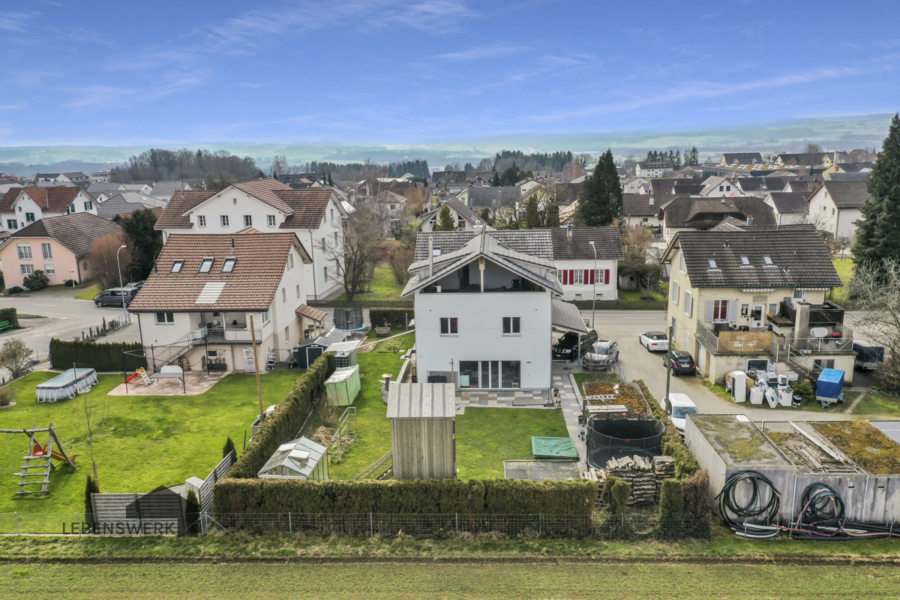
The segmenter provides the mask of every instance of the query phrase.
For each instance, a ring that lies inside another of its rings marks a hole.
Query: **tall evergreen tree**
[[[613,221],[621,216],[623,198],[621,185],[611,150],[607,150],[599,159],[591,178],[585,181],[579,194],[578,215],[580,222],[589,227],[596,227],[612,225]]]
[[[532,194],[526,202],[525,229],[532,229],[540,227],[540,221],[537,194]]]
[[[136,280],[144,280],[150,275],[155,261],[163,245],[162,232],[154,230],[157,218],[151,209],[147,208],[133,212],[122,220],[122,225],[131,257],[131,279]]]
[[[699,154],[698,150],[695,145],[691,150],[691,165],[693,166],[697,166],[700,164],[699,161]]]
[[[680,150],[677,150],[675,154],[674,161],[674,167],[677,171],[677,169],[681,169],[682,165],[682,160]]]
[[[481,220],[488,225],[493,226],[494,221],[489,210],[486,206],[482,211],[480,215]]]
[[[439,212],[438,222],[433,229],[433,231],[456,231],[457,227],[456,223],[451,214],[448,206],[445,204]]]
[[[545,224],[547,228],[557,228],[561,226],[560,220],[559,207],[558,203],[553,199],[547,209],[547,219]]]
[[[501,185],[501,180],[499,175],[497,171],[494,171],[491,185],[494,187],[500,187]]]
[[[854,261],[857,268],[882,269],[886,261],[890,260],[900,262],[900,118],[896,113],[891,122],[888,134],[883,143],[882,150],[867,180],[867,189],[871,199],[861,208],[862,218],[858,223],[856,233],[856,241],[853,249]]]
[[[652,151],[648,151],[646,159],[647,162],[649,162],[653,160],[653,153]]]
[[[333,187],[334,185],[334,183],[330,171],[328,174],[328,182],[327,180],[328,185]]]

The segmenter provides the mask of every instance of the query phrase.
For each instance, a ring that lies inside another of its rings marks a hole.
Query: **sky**
[[[403,144],[452,143],[504,136],[666,131],[745,125],[782,119],[896,112],[900,107],[900,11],[895,0],[852,2],[792,0],[643,1],[637,2],[584,1],[344,0],[172,1],[9,0],[0,3],[0,146],[77,144],[98,145],[215,143]]]

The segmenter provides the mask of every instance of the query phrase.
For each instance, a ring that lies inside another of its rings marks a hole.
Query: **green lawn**
[[[230,435],[239,451],[242,447],[244,431],[248,431],[259,410],[254,377],[235,374],[226,377],[207,392],[196,396],[109,396],[108,392],[124,380],[121,375],[99,375],[99,384],[89,394],[95,406],[98,438],[94,445],[101,490],[105,492],[148,492],[160,485],[182,484],[190,476],[205,477],[221,458],[221,449]],[[54,403],[37,403],[35,385],[58,375],[41,370],[10,384],[17,391],[16,406],[0,411],[0,422],[4,428],[44,427],[53,422],[66,452],[80,456],[76,472],[62,466],[50,474],[50,496],[29,495],[23,498],[16,496],[19,478],[12,475],[20,471],[28,446],[27,436],[19,434],[0,434],[0,513],[58,513],[84,511],[85,478],[91,471],[90,457],[84,434],[84,396]],[[262,375],[263,399],[266,406],[282,402],[298,376],[298,371],[276,371]],[[39,441],[46,443],[46,434],[38,434]]]
[[[91,286],[86,288],[74,296],[75,299],[86,300],[92,301],[96,296],[100,294],[102,290],[96,285]]]
[[[398,301],[411,300],[401,298],[400,294],[403,290],[404,286],[396,284],[390,268],[387,264],[380,264],[375,267],[373,279],[370,283],[370,291],[358,294],[354,298],[354,302]],[[334,301],[338,303],[348,301],[345,293]]]
[[[881,394],[874,392],[869,392],[857,406],[852,410],[853,414],[876,415],[900,415],[900,397]],[[847,399],[847,403],[851,402]]]
[[[619,294],[624,301],[629,302],[636,302],[644,300],[645,290],[619,290]],[[666,300],[666,296],[659,292],[652,292],[651,295],[653,300],[663,302]]]
[[[832,293],[831,300],[837,304],[845,308],[849,308],[852,304],[848,297],[849,293],[849,285],[853,276],[854,268],[854,264],[851,259],[846,258],[842,260],[836,259],[832,261],[843,284],[843,287],[834,289]]]
[[[532,459],[531,436],[569,437],[561,410],[516,408],[478,408],[467,406],[464,414],[456,417],[457,463],[460,480],[504,478],[503,459]]]

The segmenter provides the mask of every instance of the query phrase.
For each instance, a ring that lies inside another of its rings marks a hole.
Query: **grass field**
[[[869,392],[857,406],[853,409],[853,414],[878,415],[900,415],[900,397],[884,395],[873,392]]]
[[[852,309],[852,302],[848,299],[849,291],[849,284],[853,276],[854,268],[854,264],[851,259],[846,258],[842,260],[834,259],[833,263],[843,284],[843,288],[837,288],[833,290],[831,300],[841,306],[847,309]]]
[[[357,294],[354,298],[353,302],[364,302],[369,303],[379,301],[398,301],[411,300],[402,298],[400,294],[403,290],[404,286],[396,284],[392,272],[387,264],[382,263],[376,266],[374,270],[373,280],[370,283],[369,292]],[[333,302],[339,303],[348,301],[344,293]]]
[[[99,384],[88,395],[95,405],[98,438],[94,445],[101,490],[105,492],[148,492],[160,485],[180,484],[190,476],[204,477],[221,459],[222,446],[229,435],[241,449],[245,429],[249,429],[258,412],[254,377],[235,374],[226,377],[204,394],[195,396],[109,396],[108,392],[122,381],[122,375],[99,375]],[[36,372],[11,384],[17,392],[17,406],[0,411],[0,421],[4,428],[45,427],[52,421],[67,453],[80,456],[77,471],[58,467],[50,476],[50,495],[43,498],[36,494],[19,499],[16,473],[20,471],[28,446],[27,436],[19,434],[0,434],[0,513],[71,513],[84,511],[85,478],[91,471],[89,451],[84,435],[84,396],[54,403],[37,403],[34,386],[57,375],[50,372]],[[282,402],[298,376],[298,371],[275,371],[262,376],[264,403],[268,405]],[[39,434],[38,439],[46,444],[46,434]]]
[[[93,300],[96,296],[100,294],[102,290],[96,285],[92,285],[77,293],[74,297],[75,299],[86,300]]]
[[[460,598],[502,599],[539,598],[720,598],[895,598],[900,580],[900,570],[892,566],[856,566],[843,568],[826,565],[659,564],[507,563],[346,563],[330,564],[188,564],[0,564],[0,597],[22,597],[24,590],[37,597],[94,598],[100,597],[145,598],[341,598],[389,599]]]

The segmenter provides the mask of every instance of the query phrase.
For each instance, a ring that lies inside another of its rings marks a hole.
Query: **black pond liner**
[[[666,427],[657,419],[610,419],[598,415],[591,418],[588,424],[587,453],[588,464],[595,469],[605,469],[608,459],[639,455],[650,458],[661,454],[661,440]]]

